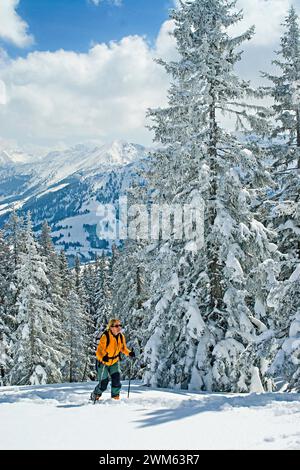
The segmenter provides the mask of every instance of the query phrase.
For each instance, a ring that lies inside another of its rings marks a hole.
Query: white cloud
[[[106,0],[107,1],[112,4],[116,6],[121,6],[123,0]],[[90,0],[91,2],[92,3],[96,5],[97,7],[101,2],[106,1],[104,0]]]
[[[0,39],[10,42],[17,46],[22,48],[31,45],[33,42],[33,36],[28,33],[28,26],[26,22],[17,14],[16,10],[18,6],[20,0],[1,0],[0,5]]]
[[[256,29],[254,37],[249,44],[253,46],[267,46],[277,43],[281,33],[281,24],[288,11],[289,8],[293,3],[296,8],[300,6],[300,0],[237,0],[236,8],[243,10],[244,17],[243,21],[239,22],[231,31],[235,34],[241,34],[248,28],[254,25]],[[179,0],[173,0],[173,4],[176,8],[179,7]]]
[[[164,22],[157,37],[154,47],[150,47],[145,37],[137,36],[124,37],[121,41],[95,45],[85,54],[61,50],[54,52],[32,52],[25,58],[10,59],[0,52],[0,106],[1,138],[16,141],[21,145],[28,144],[51,147],[61,144],[69,145],[82,141],[96,140],[106,142],[115,139],[129,140],[147,145],[151,144],[152,135],[145,127],[146,122],[145,115],[148,107],[165,106],[169,79],[164,69],[153,61],[153,57],[160,56],[166,59],[176,59],[175,39],[170,35],[174,27],[173,21]],[[258,79],[260,70],[266,70],[273,57],[274,42],[278,41],[280,34],[279,28],[288,8],[288,0],[239,0],[238,7],[244,7],[246,18],[241,27],[241,31],[254,22],[258,27],[259,36],[253,46],[248,46],[239,67],[242,77]],[[280,10],[280,18],[274,13],[272,9]],[[262,34],[265,26],[267,38]],[[265,19],[260,17],[267,15],[268,23]],[[269,31],[269,21],[273,29]]]
[[[153,61],[154,56],[170,57],[174,52],[168,32],[172,29],[172,25],[168,22],[163,24],[155,46],[151,48],[145,38],[138,36],[125,37],[121,41],[95,45],[85,54],[61,50],[54,52],[32,52],[27,57],[3,61],[0,65],[0,93],[2,97],[0,106],[1,138],[15,140],[20,144],[34,143],[38,145],[54,146],[59,142],[64,142],[69,145],[80,141],[97,140],[105,142],[118,138],[148,144],[152,142],[152,135],[145,127],[145,116],[147,108],[165,105],[169,80],[164,69]]]
[[[0,105],[5,105],[7,102],[6,91],[6,87],[4,82],[0,80]]]
[[[166,20],[162,25],[156,40],[156,52],[158,56],[164,57],[170,60],[175,60],[178,56],[176,49],[176,42],[174,37],[171,33],[174,31],[175,23],[173,20]]]
[[[291,4],[291,0],[237,0],[237,6],[239,9],[243,9],[244,19],[233,29],[234,33],[242,33],[250,26],[255,25],[255,35],[248,45],[255,46],[266,46],[278,44],[282,29],[281,24],[286,16],[287,16],[288,10]],[[299,0],[294,0],[295,6],[299,5]]]

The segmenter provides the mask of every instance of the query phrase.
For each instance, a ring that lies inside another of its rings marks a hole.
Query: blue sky
[[[148,40],[153,43],[163,23],[168,17],[168,11],[174,4],[173,0],[124,0],[120,6],[115,5],[109,0],[102,0],[97,6],[90,0],[20,0],[17,11],[20,16],[30,26],[30,33],[35,37],[35,43],[24,50],[7,43],[5,47],[11,56],[25,55],[31,50],[45,50],[54,51],[61,48],[78,52],[87,52],[92,43],[107,42],[121,39],[125,36],[136,34],[141,35],[146,35]]]

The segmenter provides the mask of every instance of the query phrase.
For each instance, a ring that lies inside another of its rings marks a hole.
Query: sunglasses
[[[114,327],[119,328],[120,327],[121,329],[122,325],[123,324],[118,324],[116,325],[111,325],[111,327]]]

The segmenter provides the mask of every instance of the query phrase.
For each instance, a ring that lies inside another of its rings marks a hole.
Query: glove
[[[106,354],[102,359],[103,362],[108,362],[109,360],[108,354]]]
[[[129,355],[131,358],[135,358],[136,356],[134,351],[132,351],[134,350],[130,351]]]

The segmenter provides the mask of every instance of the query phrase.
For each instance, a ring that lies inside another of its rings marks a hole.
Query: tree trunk
[[[300,111],[298,108],[296,113],[297,125],[297,149],[299,149],[297,165],[297,168],[300,169]]]
[[[209,113],[210,125],[209,148],[209,158],[211,171],[210,196],[209,219],[209,227],[213,227],[217,214],[216,204],[217,192],[217,177],[218,173],[217,162],[217,141],[218,137],[217,135],[218,129],[216,121],[216,109],[214,92],[211,95],[212,101]],[[211,285],[211,307],[214,308],[221,309],[223,304],[223,292],[221,282],[222,276],[221,267],[219,261],[219,246],[215,241],[211,241],[208,247],[208,269]]]
[[[140,267],[137,267],[136,276],[137,288],[136,292],[137,296],[137,308],[140,309],[142,308],[142,283],[141,278]]]

